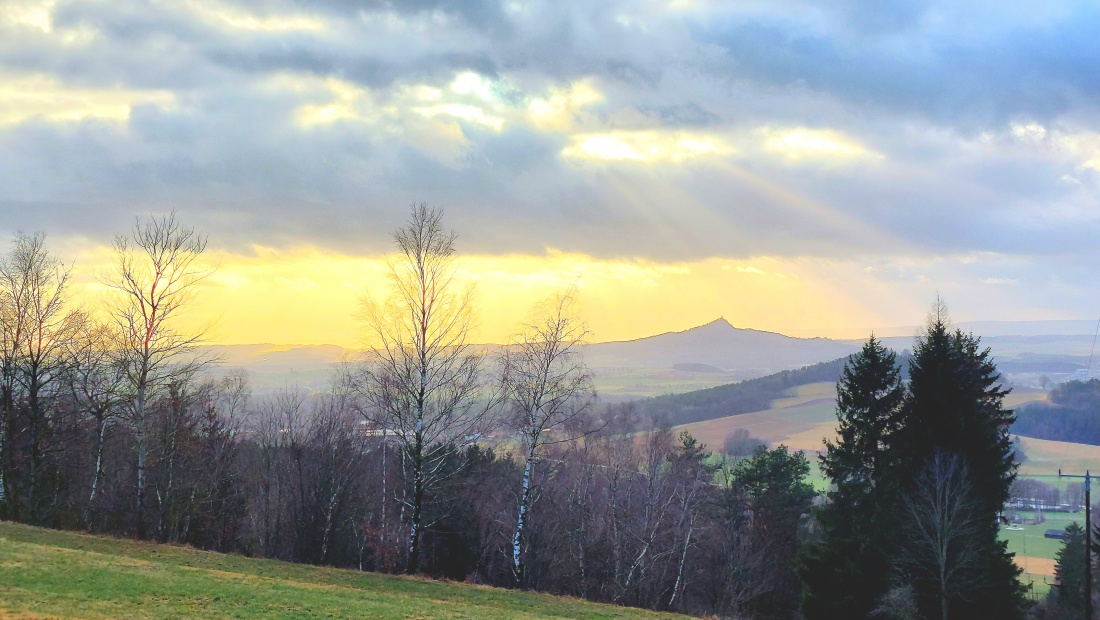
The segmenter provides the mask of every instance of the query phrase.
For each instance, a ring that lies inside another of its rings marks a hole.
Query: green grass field
[[[505,619],[520,618],[671,618],[682,617],[525,592],[302,565],[205,552],[186,548],[83,535],[0,522],[0,618],[17,617],[84,618],[365,618],[392,619],[465,618]]]
[[[703,373],[679,371],[671,369],[598,369],[593,378],[596,390],[600,395],[618,398],[643,398],[682,393],[715,387],[736,382],[739,377],[726,373]]]
[[[1076,521],[1079,525],[1084,523],[1084,513],[1049,513],[1044,513],[1045,522],[1040,524],[1016,526],[1022,530],[1009,530],[1002,526],[1000,534],[1001,539],[1008,541],[1008,550],[1016,554],[1017,564],[1025,571],[1020,580],[1031,589],[1033,596],[1038,597],[1045,596],[1054,580],[1054,558],[1062,546],[1062,540],[1045,538],[1045,531],[1052,529],[1063,529],[1071,523]],[[1021,516],[1028,518],[1034,517],[1034,513],[1020,512]]]

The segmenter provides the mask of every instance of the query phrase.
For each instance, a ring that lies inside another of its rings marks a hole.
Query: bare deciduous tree
[[[15,379],[15,362],[20,326],[17,320],[11,293],[4,287],[0,287],[0,517],[7,517],[8,507],[7,478],[6,474],[8,459],[8,426],[14,411]]]
[[[736,466],[724,459],[717,473],[721,492],[716,502],[716,524],[719,534],[714,540],[714,547],[709,549],[710,559],[706,573],[711,581],[715,600],[715,611],[721,616],[736,616],[742,613],[753,600],[765,595],[776,586],[774,563],[770,560],[775,554],[767,537],[759,536],[752,528],[752,513],[737,475]]]
[[[752,455],[758,447],[767,447],[767,443],[753,436],[745,429],[736,429],[725,436],[721,453],[733,457],[747,457]]]
[[[119,413],[123,384],[125,379],[117,350],[117,337],[109,325],[88,321],[72,344],[70,356],[71,360],[67,381],[73,402],[79,413],[94,425],[93,452],[94,463],[89,493],[84,512],[85,527],[91,527],[92,514],[96,507],[101,481],[104,475],[104,456],[107,432]]]
[[[293,531],[297,531],[301,513],[302,461],[302,447],[305,441],[308,411],[306,391],[297,387],[284,387],[273,394],[260,406],[253,420],[250,431],[259,455],[258,471],[254,471],[258,483],[253,495],[254,505],[251,512],[252,528],[256,536],[255,544],[260,554],[268,558],[292,556],[280,555],[281,548],[294,548],[294,539],[284,545],[280,536],[289,524],[294,526]]]
[[[408,499],[411,515],[406,572],[417,573],[425,493],[439,482],[447,444],[471,442],[480,434],[489,407],[484,404],[484,386],[480,374],[483,357],[471,349],[469,341],[473,318],[470,289],[455,278],[455,233],[443,228],[443,211],[423,204],[414,205],[408,223],[392,234],[399,253],[390,260],[390,295],[384,303],[367,302],[365,316],[372,348],[363,386],[367,398],[366,419],[396,439],[412,471],[412,491]]]
[[[937,595],[941,619],[948,620],[950,601],[957,598],[967,598],[967,592],[979,584],[981,578],[977,571],[981,559],[974,541],[979,536],[979,527],[970,495],[971,487],[966,466],[957,456],[945,454],[937,450],[929,460],[910,493],[902,499],[902,535],[901,548],[895,559],[895,566],[905,582],[915,580],[930,583]]]
[[[873,618],[883,618],[887,620],[916,620],[920,617],[916,607],[916,592],[912,585],[900,583],[892,586],[879,600],[878,604],[871,614]]]
[[[338,515],[344,508],[361,467],[365,451],[364,439],[356,433],[355,415],[346,386],[337,383],[330,394],[320,400],[314,416],[310,439],[317,453],[317,471],[313,494],[320,513],[321,530],[318,560],[321,564],[328,561],[334,529],[337,525]]]
[[[517,585],[524,587],[526,531],[529,510],[532,502],[534,468],[544,446],[548,444],[569,441],[576,438],[575,434],[558,432],[586,409],[594,397],[592,378],[581,357],[581,347],[589,331],[576,315],[574,295],[569,292],[547,301],[536,308],[532,318],[513,339],[503,356],[505,398],[511,410],[511,422],[522,441],[524,453],[524,465],[517,517],[512,544],[512,562]]]
[[[5,302],[5,373],[12,383],[5,382],[4,407],[9,416],[14,406],[15,390],[20,391],[30,449],[26,483],[27,495],[26,501],[33,521],[36,510],[38,482],[43,456],[43,435],[47,430],[53,399],[59,391],[60,379],[68,363],[68,352],[71,341],[84,318],[83,313],[67,311],[67,288],[71,270],[46,250],[44,234],[18,234],[8,255],[0,265],[0,284]]]
[[[192,228],[183,226],[173,214],[138,221],[129,235],[115,237],[116,263],[115,271],[102,280],[119,294],[111,311],[121,338],[121,364],[127,380],[128,394],[126,413],[134,433],[137,461],[135,514],[138,537],[145,538],[144,508],[148,449],[147,408],[153,398],[164,393],[168,386],[190,378],[212,360],[196,355],[196,347],[203,339],[204,331],[188,332],[179,329],[177,318],[186,308],[196,292],[196,285],[212,272],[197,261],[207,245],[206,238]]]

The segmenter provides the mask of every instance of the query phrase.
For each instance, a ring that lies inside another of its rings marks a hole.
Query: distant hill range
[[[848,355],[859,349],[857,344],[821,338],[795,338],[776,333],[735,327],[724,319],[718,319],[702,326],[629,341],[589,344],[584,349],[585,362],[596,371],[611,369],[656,369],[715,375],[729,373],[731,380],[747,377],[758,377]],[[250,345],[220,345],[207,347],[208,351],[221,357],[225,368],[242,367],[250,371],[261,387],[272,380],[289,379],[300,384],[313,384],[328,374],[332,365],[344,360],[356,360],[361,352],[332,345],[310,346],[280,346],[268,344]],[[488,344],[485,349],[490,351],[498,347]]]
[[[1029,321],[967,321],[956,323],[957,327],[965,332],[971,332],[984,338],[998,336],[1014,336],[1091,335],[1095,333],[1097,326],[1097,320],[1031,320]],[[880,337],[891,338],[911,338],[920,331],[921,326],[896,326],[898,327],[868,328],[862,330],[854,329],[844,330],[857,338],[864,338],[873,331]]]
[[[760,376],[846,356],[858,350],[860,345],[823,338],[795,338],[776,333],[735,327],[723,317],[704,325],[683,331],[669,333],[628,341],[593,344],[585,348],[585,362],[593,368],[671,368],[675,366],[692,364],[734,372],[740,375]]]
[[[604,381],[601,392],[618,400],[645,395],[679,392],[755,378],[845,358],[859,349],[864,340],[836,340],[825,338],[798,338],[772,332],[735,327],[722,317],[699,327],[634,340],[591,344],[585,347],[585,361],[597,376],[597,385]],[[992,348],[1002,372],[1009,375],[1034,375],[1028,380],[1037,381],[1042,373],[1057,382],[1080,375],[1088,361],[1095,325],[1085,321],[1038,321],[1009,323],[979,322],[960,324],[961,328],[983,337],[982,343]],[[208,346],[206,350],[223,358],[222,369],[243,367],[252,374],[254,386],[261,390],[293,383],[305,387],[322,387],[328,382],[334,365],[343,360],[357,360],[362,352],[333,345],[289,345],[253,344]],[[900,353],[913,347],[913,335],[883,337],[884,344]],[[498,349],[498,345],[477,345],[488,352]],[[1085,329],[1088,333],[1065,333]],[[1004,333],[1015,329],[1018,335]]]
[[[343,361],[356,359],[359,352],[334,345],[298,345],[249,344],[245,345],[211,345],[202,347],[204,353],[215,356],[221,360],[217,372],[226,372],[240,367],[248,371],[252,387],[260,393],[268,392],[287,386],[294,386],[309,389],[322,389],[330,384],[336,365]]]

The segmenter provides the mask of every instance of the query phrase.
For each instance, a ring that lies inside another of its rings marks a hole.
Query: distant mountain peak
[[[676,364],[705,365],[728,371],[736,371],[742,376],[757,376],[845,357],[859,349],[857,345],[823,339],[800,339],[773,332],[735,327],[724,315],[705,324],[681,331],[671,332],[630,341],[593,344],[585,350],[586,362],[593,367],[616,368],[675,368]]]
[[[724,316],[692,329],[702,329],[707,328],[716,329],[714,328],[723,329],[736,329]]]

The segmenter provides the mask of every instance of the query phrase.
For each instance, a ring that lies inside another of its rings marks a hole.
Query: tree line
[[[811,383],[837,381],[847,360],[845,357],[792,370],[786,370],[766,376],[680,394],[670,394],[650,398],[638,403],[643,411],[652,416],[660,416],[675,424],[684,424],[769,409],[773,400],[785,397],[791,388]]]
[[[1012,431],[1021,435],[1043,439],[1100,445],[1100,379],[1090,379],[1086,381],[1074,380],[1059,384],[1049,391],[1048,402],[1028,404],[1020,408]]]
[[[491,355],[468,341],[475,321],[471,290],[457,277],[455,235],[444,226],[442,211],[420,204],[393,236],[389,289],[368,301],[363,316],[371,339],[364,359],[338,366],[326,390],[287,386],[263,397],[253,394],[245,371],[209,372],[216,361],[201,355],[202,332],[186,332],[178,320],[209,273],[200,260],[207,239],[172,216],[140,220],[114,243],[115,267],[100,280],[114,293],[101,310],[70,302],[71,270],[48,251],[43,235],[17,235],[0,265],[0,516],[33,524],[130,536],[261,557],[525,588],[633,606],[739,618],[858,617],[1013,618],[1023,613],[1017,571],[995,533],[1015,470],[997,371],[975,337],[949,330],[945,312],[934,314],[914,350],[908,385],[902,383],[895,356],[874,339],[845,363],[838,387],[839,438],[826,446],[821,466],[833,486],[820,498],[807,481],[812,466],[805,455],[735,437],[740,457],[722,457],[635,405],[600,405],[580,352],[588,333],[567,290],[538,305],[507,345]]]

